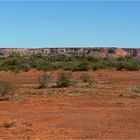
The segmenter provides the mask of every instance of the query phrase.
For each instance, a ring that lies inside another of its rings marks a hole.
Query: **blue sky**
[[[24,48],[61,47],[92,47],[90,46],[99,47],[129,47],[140,48],[140,2],[124,1],[125,2],[118,1],[114,2],[108,1],[102,1],[98,2],[94,1],[70,1],[55,1],[51,2],[47,1],[41,2],[36,2],[32,1],[28,2],[27,1],[21,2],[2,2],[1,0],[0,5],[0,48],[13,48],[11,47],[21,48],[26,47]]]

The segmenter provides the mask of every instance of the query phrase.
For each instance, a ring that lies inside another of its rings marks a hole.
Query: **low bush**
[[[134,71],[139,70],[139,65],[131,62],[121,62],[116,66],[117,68],[116,69],[120,71],[126,70],[127,71]]]
[[[48,71],[52,69],[51,66],[51,64],[47,62],[40,62],[37,66],[38,71],[39,70],[43,70],[44,72]]]
[[[5,122],[4,121],[3,127],[8,128],[16,127],[16,121],[12,120],[9,121]]]
[[[89,63],[86,61],[82,61],[78,63],[76,63],[78,64],[74,66],[72,70],[75,71],[87,71],[89,68]]]
[[[0,100],[8,100],[12,98],[15,92],[16,88],[15,86],[10,83],[6,82],[2,82],[4,83],[0,83]]]
[[[140,86],[135,86],[137,87],[133,87],[132,90],[133,91],[137,93],[140,93]]]
[[[63,72],[59,74],[59,77],[57,81],[57,87],[67,87],[71,85],[70,75],[72,74],[69,73]]]
[[[31,68],[29,64],[22,64],[21,67],[22,71],[27,72],[31,69]]]
[[[80,80],[83,82],[87,82],[91,81],[91,76],[87,73],[82,73],[80,76]]]

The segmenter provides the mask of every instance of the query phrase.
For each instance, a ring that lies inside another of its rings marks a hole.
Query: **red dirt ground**
[[[64,88],[37,89],[32,86],[37,84],[37,79],[43,73],[34,71],[27,72],[23,72],[16,75],[9,72],[0,72],[0,81],[10,81],[18,86],[17,95],[27,94],[31,92],[33,93],[50,92],[50,90],[53,95],[53,92],[60,93],[72,91],[72,92],[77,91],[83,92],[86,94],[83,96],[71,96],[63,95],[59,96],[43,95],[45,94],[37,95],[37,94],[28,96],[24,98],[8,101],[0,101],[0,140],[32,140],[63,139],[67,140],[75,139],[82,140],[80,139],[107,140],[140,140],[140,97],[133,98],[129,98],[128,96],[121,97],[117,95],[121,94],[126,95],[130,95],[134,94],[133,91],[129,90],[129,87],[136,86],[140,86],[140,72],[123,72],[103,70],[104,71],[97,71],[95,72],[89,71],[96,83],[94,88],[89,87],[85,88],[74,87]],[[72,72],[72,78],[77,80],[80,75],[80,72]],[[56,80],[57,75],[55,71],[51,79]],[[93,95],[89,95],[90,92],[96,92],[95,96]],[[9,127],[8,128],[7,124],[14,124]],[[119,86],[121,86],[127,87],[124,89]]]

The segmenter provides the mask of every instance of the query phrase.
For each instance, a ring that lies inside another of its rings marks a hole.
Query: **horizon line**
[[[109,46],[110,47],[106,46],[86,46],[88,47],[82,46],[68,46],[70,47],[67,46],[65,47],[3,47],[1,48],[0,46],[0,49],[62,49],[73,48],[71,49],[76,48],[82,48],[86,49],[87,47],[87,49],[92,48],[114,48],[117,49],[115,48],[122,49],[140,49],[140,47],[123,47]]]

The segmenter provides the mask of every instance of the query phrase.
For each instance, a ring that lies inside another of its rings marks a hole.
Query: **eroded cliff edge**
[[[129,56],[140,57],[140,49],[118,48],[43,48],[33,49],[17,48],[0,48],[0,57],[6,57],[12,54],[13,53],[20,53],[22,55],[26,56],[30,56],[36,54],[40,54],[44,56],[57,55],[74,55],[72,54],[81,55],[89,55],[93,56],[108,57],[112,57]]]

